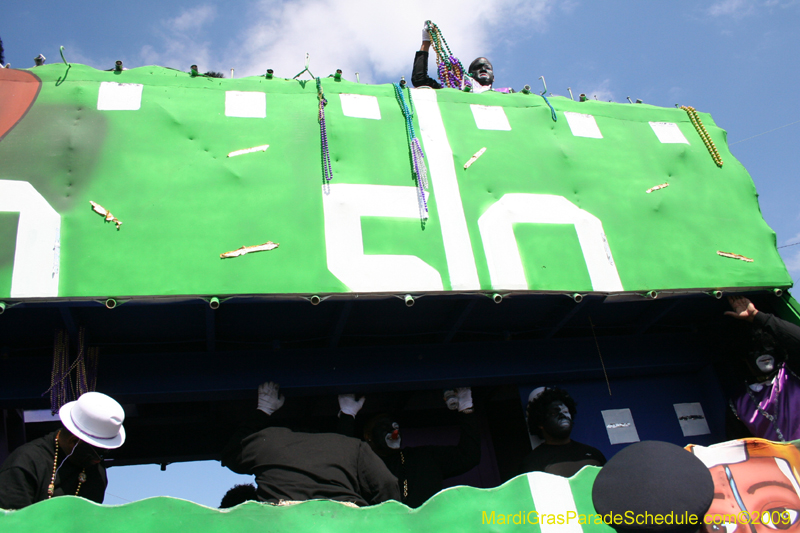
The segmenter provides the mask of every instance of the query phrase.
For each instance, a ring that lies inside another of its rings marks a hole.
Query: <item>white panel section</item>
[[[361,216],[419,218],[418,193],[415,187],[350,184],[331,184],[323,186],[323,205],[328,269],[354,292],[437,291],[444,290],[439,272],[416,256],[402,255],[364,255]]]
[[[697,402],[691,403],[678,403],[674,404],[674,408],[679,421],[680,426],[685,437],[710,434],[710,430],[707,423],[701,404]]]
[[[226,91],[225,110],[225,115],[231,117],[256,118],[266,118],[266,94],[262,92],[252,91]]]
[[[535,509],[538,514],[541,533],[582,533],[583,529],[579,523],[575,501],[567,478],[542,472],[531,472],[526,474],[534,504]],[[559,524],[552,524],[542,523],[542,514],[555,515],[567,523]]]
[[[478,129],[489,130],[499,130],[510,131],[511,128],[504,110],[501,106],[488,106],[472,104],[470,106]]]
[[[420,126],[420,133],[428,161],[433,191],[439,216],[452,290],[475,290],[480,288],[480,284],[460,194],[454,160],[438,105],[436,91],[427,89],[412,89],[414,102]]]
[[[505,195],[488,209],[478,221],[493,288],[509,290],[526,290],[530,288],[526,279],[518,246],[513,230],[513,223],[571,224],[575,227],[594,291],[607,292],[617,292],[623,289],[601,222],[598,218],[579,208],[563,197],[552,195],[519,193]]]
[[[573,135],[579,137],[598,138],[603,138],[603,137],[597,125],[595,117],[591,115],[571,112],[563,112]]]
[[[692,446],[692,452],[697,458],[701,460],[706,467],[710,469],[721,464],[736,464],[747,460],[748,456],[743,441],[729,441],[709,447],[697,446]]]
[[[37,297],[58,297],[60,250],[60,216],[31,184],[21,181],[0,180],[0,212],[19,212],[19,217],[10,296],[18,298]]]
[[[607,410],[601,411],[602,416],[608,433],[610,444],[618,444],[638,442],[640,441],[630,409],[624,408],[625,409]]]
[[[775,457],[774,459],[777,465],[781,471],[791,483],[797,495],[800,496],[800,486],[792,472],[792,466],[786,460],[781,458]]]
[[[139,110],[141,105],[141,100],[143,88],[142,84],[119,83],[113,82],[101,82],[98,94],[97,110]]]
[[[680,130],[677,124],[665,122],[648,122],[661,143],[675,143],[690,144],[683,134]]]
[[[377,97],[369,95],[349,94],[344,93],[339,95],[342,107],[343,115],[351,117],[381,120],[380,110]]]

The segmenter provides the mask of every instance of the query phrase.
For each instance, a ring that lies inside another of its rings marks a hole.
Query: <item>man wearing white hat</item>
[[[23,445],[13,451],[0,468],[0,509],[18,509],[55,496],[76,495],[99,503],[103,502],[107,481],[105,469],[102,463],[104,451],[121,447],[125,439],[125,432],[123,427],[124,411],[118,402],[106,395],[95,392],[84,393],[77,401],[70,402],[61,407],[59,414],[63,427],[57,431]]]

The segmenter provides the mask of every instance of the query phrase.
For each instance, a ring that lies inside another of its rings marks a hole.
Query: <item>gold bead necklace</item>
[[[404,455],[402,451],[400,451],[401,465],[403,466],[402,470],[403,476],[403,500],[407,499],[408,495],[408,482],[407,475],[405,469],[405,464]]]
[[[704,126],[698,114],[694,108],[690,106],[680,106],[680,108],[686,111],[693,125],[706,146],[716,165],[719,167],[723,167],[723,162],[719,153],[713,141]]]
[[[55,479],[57,471],[58,455],[59,441],[60,429],[55,436],[55,452],[54,457],[53,470],[50,483],[47,490],[48,500],[54,496],[55,486]],[[86,481],[85,466],[78,476],[78,483],[75,495],[78,495],[82,485]]]

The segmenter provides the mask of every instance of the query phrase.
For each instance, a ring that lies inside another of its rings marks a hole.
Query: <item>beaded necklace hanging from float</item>
[[[78,334],[78,355],[70,365],[69,346],[69,335],[63,330],[56,332],[54,343],[53,364],[51,372],[51,385],[42,395],[50,393],[51,411],[54,415],[64,404],[76,399],[86,392],[92,391],[96,389],[98,350],[95,346],[87,349],[85,345],[85,328],[81,327]],[[71,374],[75,371],[74,383]]]
[[[327,100],[325,99],[320,78],[318,77],[314,80],[316,81],[317,95],[319,102],[318,120],[320,125],[321,149],[321,157],[323,169],[323,176],[327,184],[332,178],[332,172],[325,119],[324,108],[327,104]]]
[[[425,191],[428,187],[427,171],[424,160],[424,155],[419,140],[416,135],[413,123],[413,119],[414,113],[410,90],[408,92],[408,98],[406,101],[406,96],[402,86],[397,83],[392,85],[394,86],[395,94],[404,116],[412,163],[413,172],[416,177],[421,216],[424,220],[428,218],[428,211]]]
[[[439,79],[444,87],[460,89],[465,85],[472,85],[464,76],[464,67],[458,58],[453,55],[440,29],[435,23],[428,21],[428,31],[431,38],[431,42],[437,57],[437,66]]]
[[[707,131],[695,109],[690,106],[680,106],[687,114],[705,145],[716,165],[721,168],[723,166],[723,162],[719,153],[713,141]]]

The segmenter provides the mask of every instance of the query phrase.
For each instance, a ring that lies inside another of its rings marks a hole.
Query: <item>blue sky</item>
[[[8,2],[0,10],[0,34],[5,50],[5,61],[17,68],[28,68],[40,52],[51,62],[60,61],[58,47],[63,44],[67,60],[108,70],[118,58],[128,67],[156,64],[186,70],[195,62],[202,70],[235,71],[235,77],[262,74],[271,67],[278,76],[290,77],[303,70],[305,54],[310,53],[312,73],[325,76],[341,67],[346,78],[372,83],[396,82],[402,75],[409,79],[414,52],[419,47],[422,22],[429,18],[438,24],[454,53],[465,63],[482,54],[494,63],[497,86],[540,88],[539,76],[544,76],[550,93],[568,96],[567,89],[606,101],[627,102],[626,96],[659,106],[689,105],[712,115],[717,125],[726,130],[732,153],[749,171],[759,192],[762,215],[777,234],[778,247],[800,242],[800,94],[800,62],[795,54],[800,48],[800,0],[627,1],[529,0],[408,0],[401,2],[338,0],[270,0],[109,2],[96,0]],[[161,473],[156,466],[111,469],[108,504],[163,493],[214,505],[233,482],[222,478],[223,468],[213,464],[191,468],[199,477],[195,483],[176,464]],[[800,281],[800,244],[779,249],[795,282]],[[206,501],[189,491],[204,483],[210,490]],[[132,470],[124,480],[121,470]]]

